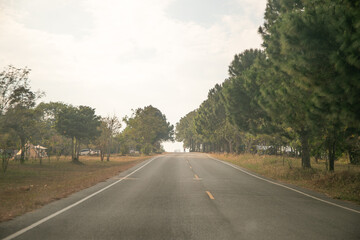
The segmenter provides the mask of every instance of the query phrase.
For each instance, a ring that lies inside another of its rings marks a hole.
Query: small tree
[[[173,141],[173,137],[174,133],[173,126],[166,120],[166,116],[162,114],[160,110],[150,105],[145,107],[142,109],[140,108],[136,110],[131,118],[125,116],[124,120],[127,125],[126,129],[124,131],[126,136],[130,138],[134,141],[140,145],[138,146],[143,153],[148,154],[155,151],[160,151],[160,142],[169,140]]]
[[[16,106],[16,107],[9,109],[6,114],[4,118],[4,128],[12,129],[13,133],[17,135],[20,141],[20,148],[21,152],[20,163],[24,163],[25,159],[25,150],[26,152],[25,146],[28,141],[38,132],[38,126],[39,128],[38,122],[39,116],[38,112],[33,109],[29,109],[25,107],[21,106]]]
[[[101,134],[96,138],[95,143],[96,147],[100,150],[100,158],[103,162],[106,151],[108,140],[109,134],[106,123],[103,121],[101,121],[101,123],[99,127],[98,127]]]
[[[4,71],[0,73],[0,104],[1,128],[3,133],[7,132],[11,130],[13,134],[17,135],[20,141],[21,157],[20,161],[24,164],[25,143],[33,136],[36,131],[38,114],[34,109],[36,100],[44,94],[40,92],[34,92],[30,90],[28,76],[31,70],[27,68],[16,68],[12,66],[8,66]]]
[[[16,136],[12,130],[11,129],[6,133],[4,133],[0,134],[0,152],[2,163],[2,171],[5,173],[7,170],[9,159],[12,157],[17,144],[16,144],[18,140]]]
[[[26,67],[22,69],[20,68],[16,68],[13,66],[9,65],[4,71],[0,73],[0,113],[1,115],[5,114],[7,110],[15,105],[19,102],[28,102],[28,105],[33,105],[34,103],[35,95],[29,89],[29,82],[28,77],[31,70]]]
[[[55,155],[58,161],[62,155],[69,155],[71,146],[71,139],[60,134],[55,130],[56,117],[61,111],[63,109],[67,107],[67,105],[61,102],[51,102],[47,103],[41,102],[36,108],[41,114],[40,122],[41,128],[37,135],[41,145],[47,146],[49,155]]]
[[[116,134],[119,133],[120,127],[121,129],[121,124],[118,118],[114,115],[113,116],[109,116],[103,119],[103,120],[105,123],[108,135],[107,142],[107,161],[111,160],[110,159],[110,152],[112,144],[112,141]]]
[[[96,144],[97,146],[100,150],[100,156],[102,162],[106,153],[108,162],[110,159],[110,155],[112,144],[114,137],[118,134],[121,127],[121,124],[118,118],[114,115],[115,116],[109,116],[105,118],[102,118],[101,123],[99,128],[101,132],[99,136],[96,140]]]
[[[100,117],[95,114],[95,109],[85,106],[74,107],[74,106],[69,105],[62,109],[57,116],[55,126],[58,132],[62,135],[68,137],[72,139],[72,162],[79,163],[79,158],[80,144],[83,142],[89,141],[93,139],[100,134],[98,127],[100,124]]]

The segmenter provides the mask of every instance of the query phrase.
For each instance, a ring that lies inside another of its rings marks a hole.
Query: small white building
[[[29,143],[25,145],[25,158],[30,158],[35,159],[47,157],[47,151],[46,153],[47,148],[44,147],[39,145],[35,146]],[[16,153],[15,158],[16,159],[20,159],[22,150],[20,150]]]

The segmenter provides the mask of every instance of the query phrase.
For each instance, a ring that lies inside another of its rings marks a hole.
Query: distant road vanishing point
[[[287,185],[279,184],[250,173],[234,166],[198,153],[173,153],[150,159],[134,167],[107,181],[50,204],[36,211],[0,224],[0,239],[153,239],[217,239],[302,239],[360,239],[360,207],[349,203],[334,200],[317,193]]]

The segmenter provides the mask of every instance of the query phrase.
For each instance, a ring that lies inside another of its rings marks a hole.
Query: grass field
[[[99,157],[83,156],[79,160],[84,164],[77,164],[71,163],[70,158],[61,158],[60,160],[50,159],[43,160],[42,165],[37,161],[28,161],[22,165],[17,162],[10,162],[8,170],[5,174],[0,171],[0,222],[8,220],[38,208],[52,201],[63,198],[73,193],[96,184],[109,178],[151,157],[147,156],[132,157],[128,156],[112,156],[109,162],[101,162]]]
[[[325,161],[320,161],[316,163],[312,159],[312,169],[305,170],[301,168],[301,159],[275,156],[244,154],[240,155],[220,154],[211,154],[213,157],[230,162],[250,170],[261,175],[277,180],[321,192],[333,198],[345,200],[360,204],[360,166],[350,165],[346,157],[345,157],[335,162],[335,170],[333,173],[326,171]]]

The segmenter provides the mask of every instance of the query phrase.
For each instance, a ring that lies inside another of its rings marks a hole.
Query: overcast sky
[[[152,105],[162,111],[174,126],[180,118],[196,108],[206,99],[208,91],[217,83],[221,83],[228,76],[227,69],[235,54],[249,48],[260,48],[261,38],[257,32],[258,27],[263,23],[263,15],[267,0],[77,0],[0,0],[0,71],[10,64],[20,68],[27,66],[31,69],[30,79],[33,90],[43,90],[46,94],[42,101],[60,101],[75,105],[85,105],[95,108],[98,115],[106,116],[115,114],[121,118],[126,115],[131,115],[131,109]],[[164,144],[166,150],[181,149],[181,144]]]

